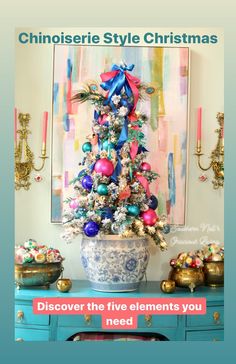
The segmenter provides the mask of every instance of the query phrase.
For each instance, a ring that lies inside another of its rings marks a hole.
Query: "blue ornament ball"
[[[153,194],[150,198],[150,201],[148,205],[151,209],[155,210],[158,206],[158,200]]]
[[[168,234],[170,231],[170,225],[169,224],[165,224],[163,227],[163,232],[164,234]]]
[[[108,189],[107,185],[102,183],[103,184],[99,184],[97,188],[97,193],[100,195],[108,195]]]
[[[125,208],[127,208],[128,213],[130,216],[134,216],[134,217],[139,215],[140,213],[140,208],[136,205],[129,205]]]
[[[87,210],[84,208],[79,208],[75,211],[74,215],[76,219],[78,219],[82,217],[86,217]]]
[[[102,209],[101,212],[101,218],[102,220],[107,219],[112,219],[113,217],[113,213],[111,208],[107,207],[106,207]]]
[[[102,145],[102,148],[107,151],[108,151],[109,148],[110,150],[115,148],[115,145],[107,140],[105,140]]]
[[[91,191],[93,185],[93,181],[91,176],[87,175],[85,175],[82,179],[81,183],[84,188],[85,189],[89,191]]]
[[[86,236],[91,237],[93,237],[97,235],[99,231],[99,229],[100,229],[98,224],[97,223],[93,221],[90,221],[88,222],[84,225],[83,230]]]
[[[82,151],[85,153],[93,151],[92,150],[92,144],[89,142],[85,142],[82,146]]]

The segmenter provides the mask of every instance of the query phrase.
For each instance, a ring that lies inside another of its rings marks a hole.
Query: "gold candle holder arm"
[[[201,158],[204,154],[201,151],[201,142],[199,139],[197,142],[196,152],[195,154],[197,157],[197,163],[199,168],[203,171],[207,171],[211,169],[213,170],[214,176],[212,181],[214,189],[217,189],[224,186],[224,140],[223,136],[224,124],[224,113],[218,112],[217,115],[217,120],[219,124],[220,128],[215,131],[218,134],[217,139],[217,143],[214,149],[212,150],[210,158],[211,158],[211,161],[208,167],[203,167],[201,163]]]
[[[42,170],[44,168],[46,159],[49,158],[46,155],[46,146],[44,143],[41,151],[41,156],[39,157],[42,161],[41,167],[38,168],[37,169],[33,163],[33,170],[38,172]]]
[[[199,143],[198,142],[195,155],[197,156],[197,163],[199,168],[204,171],[208,171],[212,166],[212,163],[214,162],[211,161],[208,167],[203,167],[201,164],[201,156],[205,155],[201,152],[201,144]]]

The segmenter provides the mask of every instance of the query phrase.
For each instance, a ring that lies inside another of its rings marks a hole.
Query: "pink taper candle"
[[[18,117],[17,112],[17,108],[14,108],[14,141],[16,146],[17,144],[17,115]]]
[[[200,106],[198,109],[197,125],[197,141],[200,142],[201,142],[202,121],[202,109]]]
[[[46,110],[43,115],[43,125],[42,138],[42,142],[45,147],[46,145],[47,132],[48,118],[48,113]]]

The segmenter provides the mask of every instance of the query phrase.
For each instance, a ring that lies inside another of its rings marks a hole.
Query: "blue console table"
[[[223,288],[219,288],[199,287],[194,293],[190,293],[187,289],[178,289],[174,294],[170,295],[165,294],[160,291],[160,282],[142,282],[139,291],[127,293],[117,293],[115,294],[98,292],[91,290],[87,281],[77,281],[73,281],[73,287],[69,293],[59,293],[53,284],[49,290],[33,289],[28,289],[16,290],[15,295],[15,341],[66,341],[72,336],[80,332],[101,332],[101,315],[33,315],[32,302],[33,298],[62,297],[131,297],[135,298],[148,297],[153,297],[157,298],[164,297],[206,297],[207,301],[207,311],[206,315],[152,315],[140,315],[138,319],[138,327],[135,332],[157,333],[163,335],[167,340],[174,341],[222,341],[224,338],[224,297]]]

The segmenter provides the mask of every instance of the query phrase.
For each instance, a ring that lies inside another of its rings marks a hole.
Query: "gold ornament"
[[[160,287],[162,291],[162,292],[167,293],[171,293],[175,292],[176,287],[175,285],[175,281],[171,280],[162,280],[160,286]]]
[[[72,284],[72,283],[70,279],[66,278],[62,278],[58,279],[57,283],[57,287],[58,291],[62,292],[64,293],[69,292],[70,288],[71,290]]]

